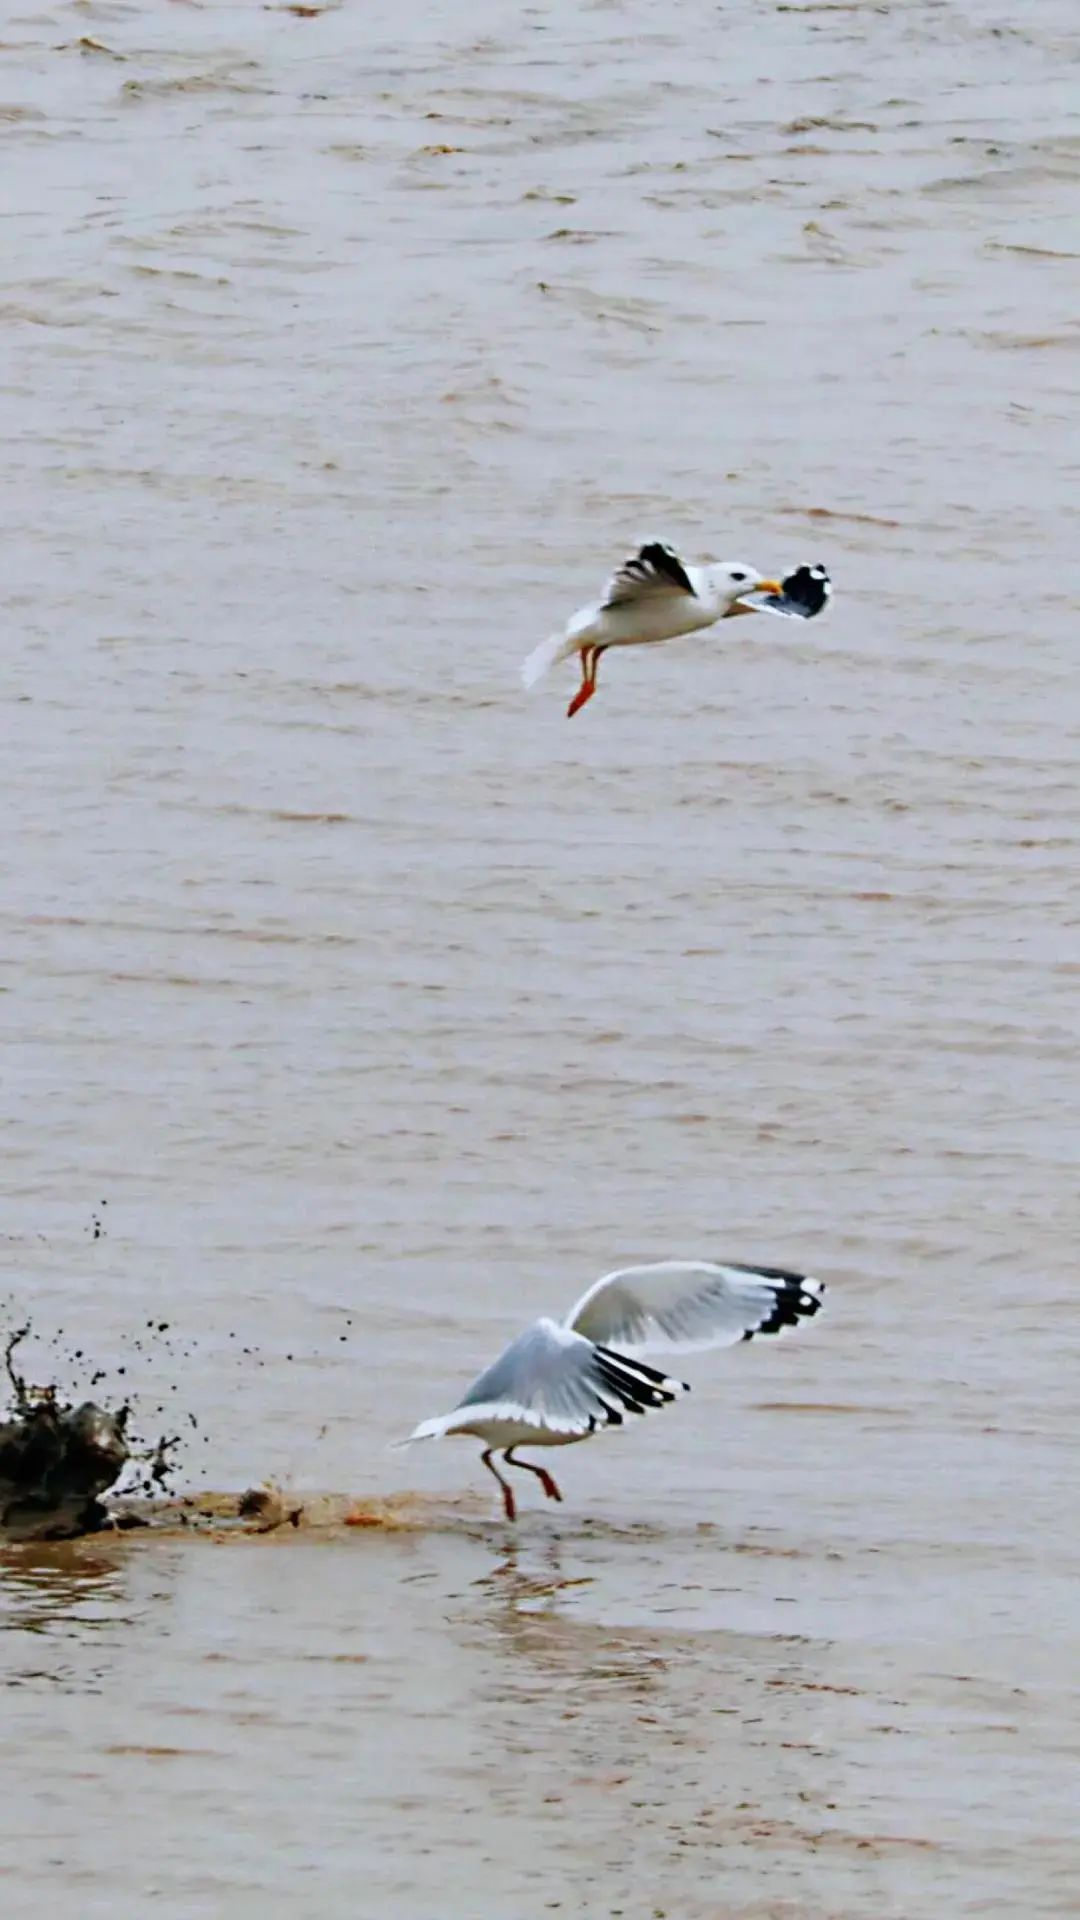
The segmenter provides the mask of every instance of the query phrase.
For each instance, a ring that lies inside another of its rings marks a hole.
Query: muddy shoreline
[[[159,1498],[119,1498],[109,1503],[69,1496],[43,1511],[25,1502],[11,1502],[0,1517],[0,1546],[90,1540],[98,1542],[120,1533],[260,1535],[278,1531],[321,1532],[370,1527],[389,1529],[417,1524],[420,1504],[405,1497],[370,1500],[339,1492],[291,1494],[286,1490],[261,1488]]]

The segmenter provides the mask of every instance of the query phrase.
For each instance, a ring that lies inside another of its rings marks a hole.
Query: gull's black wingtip
[[[796,1327],[804,1320],[813,1318],[823,1307],[826,1288],[824,1283],[812,1277],[780,1269],[743,1268],[742,1271],[754,1274],[769,1282],[773,1295],[771,1305],[756,1326],[743,1333],[743,1340],[748,1341],[761,1334],[775,1335]]]
[[[644,544],[636,557],[627,563],[627,571],[647,578],[650,572],[661,575],[684,592],[693,593],[693,587],[682,563],[675,551],[666,543],[655,541]]]

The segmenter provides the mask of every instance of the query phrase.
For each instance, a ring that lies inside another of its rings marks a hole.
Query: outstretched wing
[[[786,617],[811,618],[822,612],[832,593],[831,579],[823,565],[801,565],[782,580],[782,595],[767,595],[752,603],[755,611],[768,611]]]
[[[441,1422],[424,1423],[447,1432],[479,1419],[519,1421],[539,1429],[575,1437],[604,1426],[621,1424],[625,1411],[642,1412],[668,1404],[686,1389],[684,1384],[640,1362],[604,1350],[589,1339],[544,1318],[521,1334],[473,1384],[453,1412]],[[415,1437],[425,1437],[419,1428]]]
[[[623,563],[610,580],[605,590],[602,606],[607,609],[659,595],[688,595],[694,598],[694,590],[683,564],[673,550],[660,542],[643,545],[637,554]]]
[[[729,1264],[671,1261],[616,1271],[597,1280],[571,1311],[565,1327],[627,1355],[655,1350],[686,1351],[731,1345],[760,1333],[778,1333],[819,1312],[825,1288],[821,1282],[786,1270]]]

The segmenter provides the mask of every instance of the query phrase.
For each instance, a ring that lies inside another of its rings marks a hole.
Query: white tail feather
[[[414,1442],[430,1439],[438,1439],[446,1436],[452,1415],[443,1415],[424,1421],[417,1426],[410,1435],[401,1440],[391,1443],[396,1448],[402,1448],[410,1445]]]
[[[530,688],[546,675],[557,661],[573,649],[563,633],[554,633],[538,645],[529,655],[522,665],[521,675],[524,686]]]

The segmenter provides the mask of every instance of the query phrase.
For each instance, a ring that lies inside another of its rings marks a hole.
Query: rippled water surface
[[[0,1563],[4,1910],[15,1916],[404,1920],[895,1920],[1075,1914],[1076,1612],[1077,666],[1080,26],[1071,0],[535,5],[293,7],[74,2],[7,12],[2,41],[4,438],[3,1289],[39,1323],[193,1413],[187,1476],[417,1495],[400,1530],[13,1548]],[[510,1539],[471,1446],[392,1455],[386,1443],[441,1407],[528,1316],[566,1306],[606,1266],[673,1251],[801,1265],[830,1282],[829,1312],[802,1338],[692,1361],[693,1397],[664,1418],[561,1459],[566,1507],[532,1500]],[[838,584],[833,613],[803,631],[760,619],[604,668],[598,700],[568,726],[570,675],[523,696],[518,660],[643,533],[766,569],[822,558]],[[152,1314],[176,1343],[147,1383],[129,1340]]]

